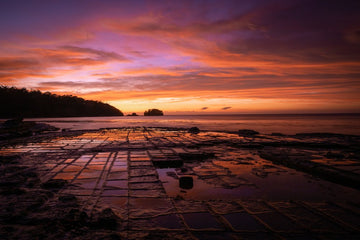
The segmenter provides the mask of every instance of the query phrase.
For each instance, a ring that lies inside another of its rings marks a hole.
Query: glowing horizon
[[[99,1],[93,0],[81,1],[14,1],[0,3],[0,84],[52,92],[58,94],[72,94],[86,99],[99,100],[113,105],[125,113],[135,112],[140,113],[149,108],[158,108],[169,114],[186,113],[301,113],[360,112],[360,16],[357,10],[359,4],[355,1],[334,2],[330,1],[209,1]]]

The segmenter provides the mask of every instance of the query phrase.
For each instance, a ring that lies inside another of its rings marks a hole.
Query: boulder
[[[112,230],[116,230],[119,217],[115,214],[111,208],[107,208],[105,209],[98,214],[97,220],[94,224],[95,229],[96,228]]]
[[[62,179],[52,179],[46,182],[41,184],[41,187],[45,189],[58,190],[65,186],[67,183],[67,181]]]
[[[200,133],[200,129],[197,127],[191,127],[188,131],[189,133],[196,134]]]
[[[246,129],[241,129],[243,130],[239,130],[238,133],[240,136],[254,136],[259,134],[260,133],[254,130]]]

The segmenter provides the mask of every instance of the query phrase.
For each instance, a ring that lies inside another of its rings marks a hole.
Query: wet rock
[[[343,159],[345,157],[342,153],[332,152],[327,152],[327,154],[325,156],[328,158]]]
[[[197,127],[191,127],[188,131],[189,133],[196,134],[200,133],[200,129]]]
[[[34,196],[32,196],[32,203],[28,206],[27,210],[30,211],[35,211],[45,204],[45,202],[49,199],[47,195],[43,193],[38,193]]]
[[[23,121],[23,118],[19,117],[18,118],[10,119],[6,121],[3,123],[3,127],[10,128],[19,126]]]
[[[260,149],[264,148],[264,145],[263,145],[259,143],[245,143],[238,145],[242,148],[255,149]]]
[[[0,156],[0,164],[15,164],[19,163],[19,159],[22,158],[18,155],[11,155],[7,156]]]
[[[119,218],[113,211],[111,208],[107,208],[100,212],[97,218],[97,220],[93,225],[93,227],[102,229],[115,230],[116,230]]]
[[[194,161],[202,161],[213,157],[216,155],[213,153],[200,152],[196,153],[197,152],[193,153],[192,152],[190,153],[179,153],[180,158],[184,160],[185,161],[191,162]]]
[[[68,202],[72,202],[77,200],[75,196],[71,194],[67,194],[69,195],[65,195],[61,196],[58,198],[60,202],[64,202],[64,203]]]
[[[247,136],[245,137],[250,136],[254,136],[259,134],[260,133],[254,130],[247,129],[243,129],[238,131],[239,136]]]
[[[338,137],[351,136],[353,135],[348,135],[333,133],[296,133],[295,136],[300,137],[314,137],[325,138]]]
[[[112,234],[107,234],[100,237],[100,236],[97,238],[95,239],[104,240],[120,240],[122,239],[121,236],[120,236],[116,233],[110,233]]]
[[[167,172],[166,175],[175,179],[178,179],[178,177],[176,173],[174,172]]]
[[[4,180],[0,182],[0,187],[2,188],[9,187],[7,188],[12,188],[17,187],[21,185],[21,181],[20,181],[17,179],[10,179],[8,180]]]
[[[1,173],[5,174],[8,173],[13,173],[26,169],[26,167],[14,165],[9,165],[5,168],[1,169]]]
[[[77,199],[76,196],[75,196],[71,194],[69,194],[61,196],[58,198],[61,203],[68,204],[75,204],[77,203]]]
[[[57,128],[48,124],[42,123],[35,123],[30,129],[33,133],[37,133],[47,131],[57,131],[60,129],[58,128]]]
[[[4,187],[0,189],[0,195],[21,195],[27,192],[22,188],[16,187]]]
[[[280,151],[267,149],[267,151],[259,151],[259,156],[263,158],[271,161],[276,164],[280,164],[290,168],[306,172],[314,176],[319,177],[332,182],[340,184],[357,189],[360,189],[360,178],[358,174],[352,172],[339,170],[334,167],[310,161],[309,157],[301,155],[302,156],[291,155],[284,151]]]
[[[52,179],[42,184],[41,185],[42,188],[54,190],[58,190],[62,188],[66,185],[67,185],[67,181],[62,179]]]
[[[270,136],[286,136],[284,134],[275,132],[270,134],[272,135]]]
[[[31,188],[35,187],[38,183],[39,185],[40,180],[36,177],[31,177],[27,179],[25,185],[26,187]]]
[[[67,228],[75,228],[81,226],[85,226],[89,224],[89,218],[85,211],[80,211],[80,210],[76,208],[73,208],[63,217],[59,219],[58,220]]]
[[[183,166],[183,161],[180,159],[153,159],[152,161],[154,166],[157,168],[178,168],[182,166]]]
[[[180,188],[185,189],[192,189],[193,187],[193,178],[190,176],[181,176],[179,180],[179,184]]]

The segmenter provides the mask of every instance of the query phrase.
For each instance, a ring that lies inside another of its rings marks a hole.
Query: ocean
[[[24,120],[31,121],[44,122],[62,129],[80,130],[106,128],[129,127],[139,126],[152,127],[169,127],[184,128],[197,127],[201,130],[220,131],[236,131],[240,129],[252,129],[264,134],[279,133],[287,134],[306,133],[321,132],[360,135],[360,114],[239,114],[235,115],[178,115],[156,116],[134,116],[112,117],[81,117],[59,118],[29,118]]]

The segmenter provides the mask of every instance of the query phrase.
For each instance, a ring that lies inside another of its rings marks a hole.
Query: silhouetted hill
[[[123,116],[122,112],[113,106],[98,101],[88,100],[70,95],[61,96],[47,92],[43,93],[39,91],[31,91],[24,88],[20,89],[13,87],[0,86],[0,118],[27,117],[70,117],[93,116]]]

